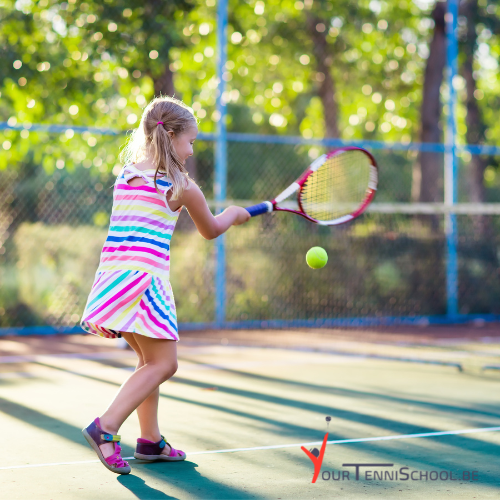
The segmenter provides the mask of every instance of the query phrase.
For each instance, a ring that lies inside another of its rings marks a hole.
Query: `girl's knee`
[[[142,337],[138,335],[137,338],[143,357],[145,364],[152,367],[155,373],[155,377],[159,379],[161,383],[172,377],[177,372],[177,364],[176,341],[153,339],[146,337]]]
[[[153,366],[158,375],[159,380],[160,378],[160,383],[164,382],[171,378],[176,372],[178,368],[177,360],[176,362],[164,363],[166,362],[154,363],[147,363],[151,366]]]
[[[176,361],[169,363],[165,368],[165,381],[169,379],[176,373],[178,368],[178,364],[177,361]]]

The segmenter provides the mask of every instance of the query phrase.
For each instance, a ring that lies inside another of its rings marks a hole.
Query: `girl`
[[[139,357],[135,371],[123,385],[105,412],[82,431],[87,440],[105,466],[116,474],[128,474],[131,469],[121,456],[119,428],[133,411],[137,410],[141,433],[134,456],[146,460],[178,461],[187,458],[185,453],[172,447],[161,434],[158,424],[159,385],[173,376],[177,369],[176,343],[179,339],[173,295],[169,280],[169,252],[171,236],[181,209],[185,206],[202,236],[212,240],[233,226],[249,221],[250,214],[241,207],[231,206],[214,218],[200,189],[189,177],[185,167],[186,159],[193,154],[193,144],[197,135],[197,122],[190,108],[174,98],[160,97],[154,99],[145,109],[138,127],[122,154],[125,166],[115,182],[113,206],[108,236],[102,251],[100,262],[81,322],[84,331],[108,338],[123,337]]]

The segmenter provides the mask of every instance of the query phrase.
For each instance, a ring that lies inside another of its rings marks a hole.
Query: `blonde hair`
[[[178,199],[187,187],[189,175],[182,161],[177,154],[168,131],[172,131],[175,135],[179,135],[192,127],[197,127],[197,122],[192,109],[181,101],[172,97],[161,96],[152,100],[144,110],[139,127],[133,131],[120,156],[121,161],[125,164],[132,163],[137,163],[146,159],[150,159],[156,168],[154,178],[155,189],[159,192],[156,181],[159,173],[165,174],[172,183],[172,199]]]

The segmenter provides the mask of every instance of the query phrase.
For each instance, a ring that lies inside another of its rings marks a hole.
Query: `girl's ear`
[[[173,139],[174,133],[172,130],[168,130],[167,133],[171,139],[172,137]]]

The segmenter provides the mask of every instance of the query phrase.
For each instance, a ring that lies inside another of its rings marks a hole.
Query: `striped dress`
[[[154,171],[149,170],[141,171],[133,165],[126,165],[119,175],[114,186],[113,205],[108,235],[101,254],[100,262],[81,322],[82,328],[87,332],[107,338],[121,337],[120,332],[132,332],[153,338],[179,340],[174,299],[169,279],[170,261],[170,241],[181,209],[175,212],[170,209],[165,196],[172,185],[165,177],[157,177],[157,185],[162,194],[157,193],[154,184]],[[133,187],[127,182],[135,177],[140,177],[146,181],[144,185]]]

